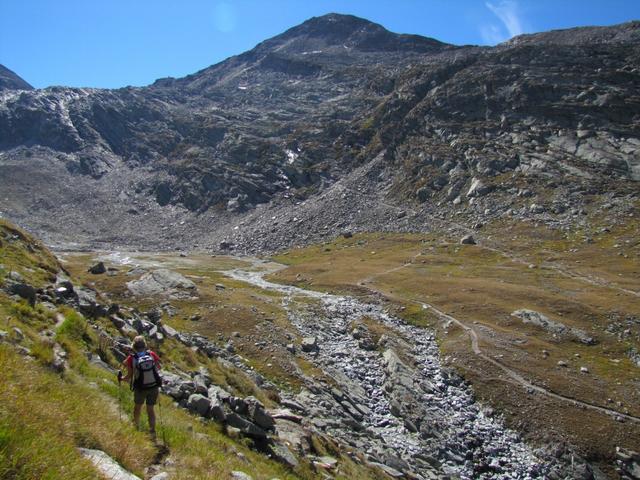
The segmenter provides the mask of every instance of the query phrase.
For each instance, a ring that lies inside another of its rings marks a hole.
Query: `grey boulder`
[[[226,415],[224,409],[223,404],[218,398],[214,398],[210,400],[208,416],[219,422],[224,422],[226,419]]]
[[[316,337],[304,337],[301,343],[301,347],[304,352],[313,352],[318,350],[319,349]]]
[[[186,296],[190,296],[197,293],[196,285],[190,280],[178,273],[167,269],[157,269],[142,275],[138,280],[134,280],[127,283],[127,287],[135,296],[159,296],[163,295]]]
[[[28,301],[31,306],[35,305],[36,299],[36,291],[34,287],[28,284],[24,283],[13,283],[8,287],[9,293],[16,295]]]
[[[266,438],[267,436],[266,431],[249,421],[239,415],[235,413],[231,413],[227,415],[226,420],[227,425],[236,428],[246,435],[255,438]]]
[[[91,266],[88,270],[88,272],[94,274],[102,274],[106,272],[107,271],[105,266],[103,262],[99,262]]]
[[[460,241],[461,244],[466,245],[476,245],[476,241],[474,237],[471,235],[465,235]]]
[[[271,415],[265,411],[263,404],[254,397],[248,397],[244,399],[248,407],[248,416],[255,424],[264,429],[267,430],[273,429],[275,425],[275,421]]]
[[[209,399],[203,395],[199,394],[193,394],[189,396],[187,403],[187,409],[204,417],[208,415],[211,403]]]

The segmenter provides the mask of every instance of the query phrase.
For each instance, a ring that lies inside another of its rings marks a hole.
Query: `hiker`
[[[136,428],[139,428],[140,417],[142,406],[146,403],[151,436],[155,437],[155,428],[156,420],[154,406],[158,399],[160,386],[162,385],[162,380],[158,372],[161,367],[160,360],[156,353],[147,349],[146,340],[141,336],[136,336],[133,341],[132,345],[133,353],[128,356],[123,362],[123,366],[126,367],[126,375],[123,377],[119,374],[119,381],[129,381],[134,394],[134,404],[133,420]]]

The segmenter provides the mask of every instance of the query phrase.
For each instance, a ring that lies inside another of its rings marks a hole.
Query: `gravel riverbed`
[[[485,409],[475,401],[472,389],[454,373],[443,366],[433,332],[413,326],[389,314],[379,305],[364,303],[350,297],[332,295],[269,282],[264,278],[268,271],[234,270],[226,274],[236,279],[285,294],[283,301],[291,322],[303,337],[314,338],[317,345],[306,356],[330,376],[336,386],[306,390],[294,398],[309,410],[318,428],[367,453],[369,459],[386,466],[389,472],[408,473],[420,478],[442,478],[446,476],[465,479],[487,478],[514,479],[544,478],[548,468],[515,433],[504,426],[499,419],[487,415]],[[367,329],[356,331],[352,327],[366,317],[385,326],[388,332],[374,347],[367,340]]]

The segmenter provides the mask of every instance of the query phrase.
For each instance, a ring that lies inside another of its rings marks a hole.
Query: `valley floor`
[[[568,442],[592,459],[612,461],[616,446],[634,447],[640,444],[639,407],[640,366],[637,355],[640,337],[639,262],[624,255],[612,255],[610,240],[600,239],[585,246],[580,239],[558,241],[550,231],[512,232],[494,227],[494,231],[484,232],[481,245],[462,245],[431,236],[378,234],[352,240],[342,240],[333,245],[296,251],[279,258],[292,266],[275,276],[281,281],[331,290],[342,290],[379,295],[396,306],[396,312],[408,321],[435,329],[445,360],[471,382],[478,397],[505,415],[508,423],[538,445],[554,440]],[[541,322],[523,321],[522,311],[532,312]],[[638,249],[632,236],[625,245]]]
[[[382,318],[401,318],[411,328],[432,332],[441,352],[443,367],[455,369],[471,386],[478,400],[519,434],[542,456],[567,460],[579,454],[612,476],[616,447],[635,448],[640,444],[640,368],[637,364],[640,332],[637,264],[622,257],[605,260],[598,254],[599,243],[574,250],[569,240],[561,243],[549,232],[536,243],[504,251],[491,241],[491,232],[484,232],[486,240],[479,245],[463,245],[436,235],[364,234],[289,252],[275,258],[280,266],[257,260],[204,255],[96,253],[66,254],[69,269],[93,283],[100,290],[114,293],[113,301],[134,302],[140,309],[153,307],[159,300],[133,298],[123,284],[130,279],[120,273],[101,277],[85,273],[87,266],[98,259],[121,269],[124,263],[146,269],[164,267],[182,273],[198,285],[199,299],[170,301],[175,312],[165,321],[174,327],[203,334],[224,346],[230,344],[258,372],[294,396],[315,383],[337,384],[335,359],[326,364],[325,350],[340,357],[331,347],[340,338],[352,338],[361,327],[374,341],[374,357],[382,358],[386,343],[379,344],[381,336],[396,338],[398,353],[412,368],[422,362],[415,355],[417,334],[390,335],[391,328]],[[367,314],[356,308],[337,314],[342,323],[322,326],[320,320],[332,315],[314,311],[325,296],[310,291],[330,293],[378,308],[381,312]],[[310,335],[320,341],[317,352],[289,351]],[[276,289],[273,282],[304,289],[306,300],[286,288]],[[354,366],[363,361],[376,363],[356,356],[348,357]],[[254,271],[254,275],[240,274],[238,268]],[[410,433],[415,425],[397,427]]]
[[[566,235],[533,225],[490,225],[475,233],[477,244],[465,245],[445,234],[376,233],[349,235],[266,259],[191,253],[103,251],[52,254],[18,229],[1,223],[0,248],[4,291],[17,293],[23,283],[40,287],[35,306],[0,293],[0,310],[7,319],[0,340],[3,380],[0,432],[0,471],[12,478],[60,477],[63,467],[55,458],[66,457],[77,478],[92,478],[92,468],[75,447],[97,448],[145,479],[162,470],[174,478],[233,478],[233,472],[245,472],[258,480],[328,478],[469,478],[620,478],[616,468],[634,464],[626,452],[640,446],[640,278],[634,223],[586,240],[578,233]],[[130,395],[118,391],[113,376],[119,345],[143,330],[163,359],[175,402],[163,395],[164,423],[160,446],[129,427]],[[270,446],[235,432],[234,428],[189,415],[181,407],[193,408],[179,389],[201,377],[240,398],[254,397],[277,419]],[[79,294],[75,310],[63,303],[61,267]],[[27,402],[18,401],[31,377],[39,386]],[[73,392],[101,407],[95,414]],[[109,311],[90,313],[94,305],[104,305]],[[38,438],[39,424],[49,433]],[[88,270],[101,261],[105,267]],[[126,439],[137,440],[129,449]]]

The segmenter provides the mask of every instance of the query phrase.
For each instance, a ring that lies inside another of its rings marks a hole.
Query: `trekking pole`
[[[162,420],[161,398],[159,398],[157,403],[158,407],[158,426],[161,432],[162,444],[164,448],[168,450],[168,445],[166,439],[165,431]]]
[[[117,378],[118,380],[118,401],[119,419],[121,423],[122,421],[122,395],[121,384],[123,376],[122,371],[118,370]]]

